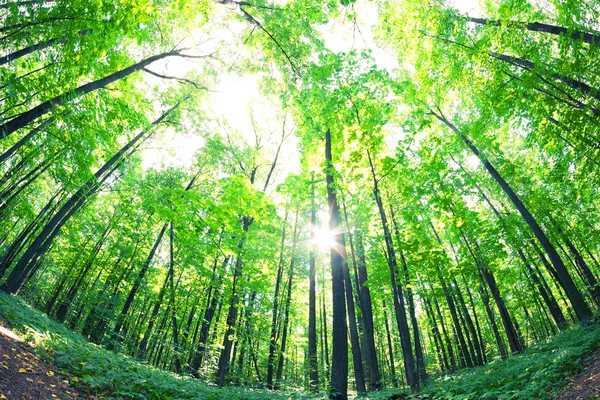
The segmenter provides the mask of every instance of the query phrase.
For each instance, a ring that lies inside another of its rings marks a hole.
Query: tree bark
[[[347,400],[348,375],[348,339],[346,317],[346,308],[344,290],[344,275],[343,270],[346,256],[345,249],[344,234],[340,232],[341,221],[340,212],[335,189],[334,175],[334,168],[332,158],[332,144],[330,129],[327,129],[325,136],[326,144],[325,152],[327,193],[330,219],[329,226],[330,232],[334,232],[333,241],[337,248],[331,248],[330,257],[332,280],[333,317],[332,348],[332,363],[329,396],[330,400]]]
[[[560,35],[568,37],[574,40],[581,40],[585,43],[597,45],[600,44],[600,37],[599,35],[579,30],[574,30],[559,26],[537,22],[505,21],[485,19],[466,16],[466,20],[477,24],[493,26],[510,26],[523,27],[530,31],[548,33],[555,35]]]
[[[525,206],[517,195],[495,168],[484,156],[474,144],[451,123],[442,115],[431,111],[434,116],[457,134],[472,152],[476,155],[492,177],[505,193],[519,212],[524,220],[531,229],[548,256],[566,293],[579,320],[585,322],[589,321],[592,317],[592,313],[579,290],[576,286],[572,278],[558,253],[531,213]]]
[[[167,57],[180,55],[179,51],[171,51],[149,57],[133,65],[95,81],[82,85],[77,88],[54,97],[23,113],[0,126],[0,139],[5,138],[19,129],[26,126],[36,119],[48,113],[54,109],[62,105],[69,100],[76,98],[104,87],[129,75],[146,67],[154,62]]]
[[[416,369],[410,336],[402,286],[398,284],[398,267],[390,229],[385,212],[385,210],[380,193],[373,163],[369,152],[367,151],[373,182],[373,192],[378,208],[382,225],[386,247],[388,265],[390,270],[390,274],[394,304],[395,313],[404,359],[404,367],[408,385],[413,393],[419,392],[419,381]]]

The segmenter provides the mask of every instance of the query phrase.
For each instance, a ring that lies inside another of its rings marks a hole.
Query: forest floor
[[[325,393],[310,395],[300,389],[278,392],[232,386],[219,388],[209,383],[159,370],[124,355],[108,351],[91,343],[32,308],[16,297],[0,294],[0,400],[104,399],[211,400],[255,400],[326,399]],[[522,354],[493,362],[485,366],[458,371],[454,374],[432,378],[421,394],[414,397],[420,399],[522,399],[591,400],[600,398],[600,323],[588,326],[575,326],[543,343],[533,345]],[[387,389],[378,393],[371,393],[362,400],[382,400],[390,398],[397,390]]]
[[[55,372],[55,367],[50,361],[41,359],[36,353],[38,349],[8,328],[4,322],[0,320],[0,400],[45,399],[84,399],[95,398],[69,386],[69,377]]]
[[[600,399],[600,351],[598,351],[591,357],[583,362],[584,370],[579,374],[571,378],[566,386],[565,392],[558,396],[556,400],[577,400]]]

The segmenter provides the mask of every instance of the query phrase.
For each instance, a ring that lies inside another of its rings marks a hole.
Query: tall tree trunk
[[[234,337],[237,321],[239,295],[237,286],[242,275],[242,269],[243,265],[241,257],[245,239],[241,239],[238,245],[238,254],[235,261],[232,289],[232,295],[226,321],[226,330],[223,341],[223,345],[219,360],[216,376],[217,382],[219,386],[223,386],[226,382],[226,378],[229,368],[230,358],[233,345],[233,335]],[[241,219],[243,231],[247,233],[254,220],[250,217],[242,216]]]
[[[311,391],[318,392],[319,383],[318,372],[317,347],[316,322],[316,254],[314,248],[311,248],[309,256],[309,312],[308,335],[308,350],[309,380],[309,387]],[[315,203],[314,180],[314,174],[311,174],[311,226],[316,226],[316,210]],[[315,237],[314,230],[310,231],[311,242]]]
[[[149,321],[144,334],[138,350],[138,357],[142,359],[145,357],[148,346],[148,342],[153,331],[153,327],[161,307],[169,282],[170,275],[170,271],[167,271],[164,282],[160,289],[159,294],[155,302],[154,306],[150,315]]]
[[[135,149],[138,142],[146,136],[147,131],[142,131],[112,157],[75,193],[66,201],[45,226],[18,261],[10,275],[0,289],[6,293],[17,294],[27,279],[38,260],[44,255],[55,238],[59,233],[62,227],[87,201],[92,196],[99,190],[101,186]],[[181,103],[177,103],[153,122],[151,126],[156,126],[166,118]]]
[[[386,332],[388,351],[389,358],[390,362],[390,372],[392,380],[393,387],[397,387],[398,385],[395,367],[395,363],[393,346],[391,336],[387,314],[387,310],[385,300],[383,300],[384,320]]]
[[[173,223],[171,220],[169,230],[170,230],[169,239],[169,283],[170,291],[169,306],[171,313],[171,321],[173,333],[173,360],[175,368],[175,372],[179,374],[181,371],[181,363],[179,354],[180,350],[179,336],[179,332],[177,320],[177,313],[175,301],[175,292],[176,288],[174,284],[174,234]],[[179,278],[178,280],[178,286],[179,284]]]
[[[147,258],[139,272],[131,288],[124,304],[118,317],[113,333],[114,337],[118,338],[121,331],[127,315],[132,305],[138,290],[142,283],[146,273],[152,262],[166,230],[168,225],[167,223],[164,223],[159,233]]]
[[[559,26],[544,23],[536,22],[506,21],[494,20],[466,16],[466,21],[484,25],[495,26],[522,27],[530,31],[547,33],[562,36],[567,36],[574,40],[581,40],[585,43],[592,44],[600,44],[600,37],[599,35],[579,30],[574,30]]]
[[[289,322],[289,314],[291,302],[291,297],[293,281],[295,261],[295,257],[294,252],[297,241],[297,236],[294,234],[294,243],[291,257],[287,283],[287,290],[283,318],[282,337],[278,360],[278,364],[276,378],[278,388],[282,381],[284,360],[287,358],[285,354],[286,352],[287,341]]]
[[[377,355],[375,343],[374,330],[373,314],[371,297],[369,288],[366,284],[368,278],[367,273],[364,247],[361,235],[357,233],[356,238],[356,246],[358,270],[358,278],[359,282],[358,291],[362,306],[363,332],[363,349],[365,356],[365,367],[370,391],[376,391],[382,389],[381,376],[377,360]]]
[[[64,43],[67,39],[67,36],[63,36],[60,38],[55,38],[47,40],[47,41],[34,44],[9,54],[0,58],[0,66],[6,64],[19,58],[40,50],[47,48],[56,44]],[[89,34],[92,30],[83,30],[79,32],[78,31],[77,35],[82,36]]]
[[[278,322],[280,289],[283,273],[284,255],[286,231],[287,219],[287,208],[286,210],[286,214],[282,231],[280,247],[280,254],[278,266],[278,270],[275,284],[275,288],[273,304],[273,311],[271,322],[271,331],[269,343],[269,349],[266,384],[268,389],[274,389],[273,379],[274,377],[275,369],[276,347],[277,349],[276,339]],[[296,213],[296,224],[297,222],[298,213]]]
[[[398,284],[398,267],[390,229],[385,212],[385,210],[378,186],[378,182],[370,153],[367,151],[373,182],[373,192],[378,208],[383,229],[386,246],[388,264],[390,271],[395,313],[404,359],[404,367],[408,385],[413,393],[419,392],[419,381],[413,355],[409,329],[404,300],[402,286]]]
[[[344,234],[340,232],[341,221],[340,212],[334,185],[334,168],[332,158],[332,144],[330,129],[327,129],[325,136],[326,144],[325,154],[326,166],[325,172],[326,176],[328,202],[330,219],[329,224],[329,232],[334,232],[333,241],[337,245],[330,252],[332,283],[333,317],[332,348],[332,363],[329,396],[331,400],[347,400],[348,374],[348,339],[346,317],[346,308],[344,292],[344,275],[343,270],[346,256],[345,249]]]
[[[212,278],[210,284],[206,308],[202,320],[198,342],[194,357],[191,363],[191,369],[193,376],[200,379],[200,375],[198,371],[201,367],[205,354],[208,341],[211,324],[215,315],[220,298],[219,291],[219,287],[222,281],[220,275],[217,275],[216,270],[218,259],[219,258],[215,257]],[[222,270],[224,271],[231,257],[225,257],[222,266]]]
[[[358,393],[362,393],[366,392],[361,349],[360,348],[356,315],[354,303],[353,289],[351,279],[349,272],[347,258],[343,264],[343,269],[348,317],[349,328],[351,341],[351,346],[355,379],[356,389]]]
[[[442,115],[431,111],[434,116],[458,135],[480,161],[509,198],[533,232],[536,237],[548,256],[556,272],[560,282],[566,293],[579,320],[582,321],[589,321],[592,316],[591,310],[585,301],[581,293],[575,284],[558,253],[531,213],[525,206],[517,195],[495,168],[473,143]]]
[[[131,74],[142,69],[156,61],[172,56],[180,56],[180,51],[171,51],[149,57],[133,65],[111,74],[98,80],[82,85],[77,88],[59,95],[36,106],[5,123],[0,126],[0,139],[6,138],[17,130],[27,125],[36,119],[48,113],[68,101],[102,88]]]
[[[415,347],[415,354],[417,365],[417,374],[421,383],[425,383],[428,378],[425,366],[423,350],[421,342],[412,289],[412,285],[408,269],[408,265],[401,247],[400,246],[401,241],[399,228],[392,207],[390,207],[390,214],[394,228],[395,234],[398,242],[397,245],[399,249],[401,262],[403,267],[405,285],[406,287],[406,296],[408,303],[410,316],[413,332]]]

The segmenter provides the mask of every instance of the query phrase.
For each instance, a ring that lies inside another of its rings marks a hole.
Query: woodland
[[[480,398],[475,384],[462,395],[434,383],[474,371],[479,378],[495,374],[493,366],[533,354],[516,369],[530,391],[484,387],[488,398],[548,398],[566,372],[561,360],[579,360],[600,341],[596,320],[600,307],[600,204],[597,198],[600,174],[600,78],[600,4],[595,0],[488,0],[468,5],[440,0],[250,0],[1,0],[0,5],[0,281],[1,300],[4,320],[27,304],[64,326],[58,335],[80,334],[106,355],[180,379],[180,395],[117,394],[113,380],[105,393],[120,398],[212,398],[232,386],[242,398],[264,398],[282,393],[338,399],[382,393],[399,398]],[[184,397],[182,387],[199,380],[212,394]],[[93,368],[80,379],[89,386],[108,384]],[[545,375],[528,373],[537,358],[545,360]],[[237,100],[253,89],[254,96],[242,107]],[[234,88],[229,98],[218,97],[225,85]],[[557,355],[552,361],[539,355],[542,348]],[[503,386],[516,379],[507,375]]]

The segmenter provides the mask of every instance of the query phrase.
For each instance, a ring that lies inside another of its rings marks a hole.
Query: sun
[[[335,240],[335,236],[334,232],[330,230],[327,226],[323,226],[319,227],[313,227],[313,237],[311,240],[317,247],[321,252],[326,252],[332,249],[336,244]]]

